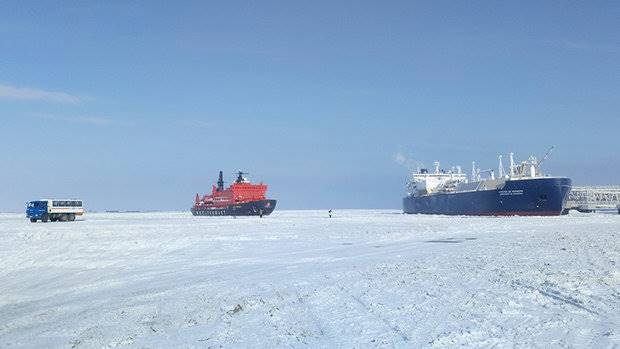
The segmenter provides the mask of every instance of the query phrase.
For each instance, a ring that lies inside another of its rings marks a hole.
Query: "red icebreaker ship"
[[[201,198],[199,194],[196,194],[195,203],[191,210],[193,216],[258,216],[269,215],[275,208],[276,204],[276,200],[266,199],[265,195],[268,186],[264,184],[251,184],[243,175],[246,173],[239,171],[236,181],[226,189],[224,189],[223,172],[220,170],[217,185],[212,186],[212,191],[211,195],[205,195]]]

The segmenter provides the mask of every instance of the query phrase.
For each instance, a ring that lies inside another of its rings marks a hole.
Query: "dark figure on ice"
[[[263,218],[263,209],[259,209],[259,217],[262,218]]]
[[[332,218],[332,212],[331,208],[328,212],[329,216],[329,218]]]

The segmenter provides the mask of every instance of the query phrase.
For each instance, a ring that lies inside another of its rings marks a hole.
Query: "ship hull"
[[[194,216],[261,216],[261,215],[265,216],[270,214],[274,211],[276,204],[276,200],[259,200],[227,206],[225,207],[207,207],[195,206],[190,210]]]
[[[561,215],[569,192],[571,188],[571,179],[562,177],[558,178],[543,177],[539,178],[512,180],[507,180],[504,185],[497,189],[472,191],[452,193],[440,193],[418,197],[408,196],[403,199],[403,213],[418,214],[468,215],[487,216],[554,216]]]

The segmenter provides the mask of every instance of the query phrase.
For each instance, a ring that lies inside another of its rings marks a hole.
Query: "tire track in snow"
[[[600,313],[585,306],[583,304],[580,300],[563,294],[559,291],[546,287],[545,288],[541,287],[539,288],[529,285],[523,283],[519,281],[513,281],[512,284],[513,285],[533,291],[545,296],[554,300],[560,301],[561,303],[571,305],[587,312],[594,315],[600,315]]]
[[[393,325],[385,318],[374,312],[374,310],[370,307],[358,297],[347,291],[342,285],[336,284],[340,291],[345,294],[351,299],[352,299],[370,314],[371,314],[382,322],[394,333],[401,337],[404,342],[409,342],[409,337],[404,333],[398,327]]]

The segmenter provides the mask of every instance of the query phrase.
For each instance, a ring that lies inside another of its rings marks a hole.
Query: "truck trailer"
[[[31,201],[27,203],[26,216],[33,223],[39,221],[46,222],[50,221],[54,222],[59,221],[74,221],[76,217],[84,214],[83,200],[67,199],[62,200],[54,199],[45,199],[41,200]]]

